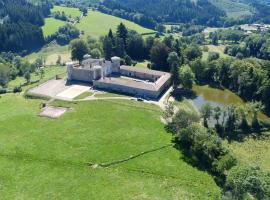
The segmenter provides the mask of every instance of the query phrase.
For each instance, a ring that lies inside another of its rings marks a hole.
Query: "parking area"
[[[71,84],[67,84],[66,80],[62,79],[57,80],[53,79],[55,80],[50,80],[34,88],[29,90],[30,95],[31,94],[45,96],[51,98],[64,99],[71,100],[76,97],[85,92],[90,90],[92,86],[88,85],[81,84],[75,83]]]

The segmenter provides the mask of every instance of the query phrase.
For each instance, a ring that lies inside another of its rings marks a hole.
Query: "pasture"
[[[45,23],[43,27],[42,25],[42,30],[45,38],[46,37],[47,37],[57,32],[59,28],[59,27],[64,26],[66,22],[53,18],[45,18]]]
[[[54,6],[52,10],[51,8],[51,12],[53,13],[58,12],[62,13],[63,11],[67,17],[68,16],[72,18],[80,17],[81,15],[81,13],[79,9],[77,8],[68,7],[58,6]]]
[[[161,112],[157,106],[138,102],[119,100],[104,100],[75,103],[69,102],[55,101],[53,105],[73,108],[72,111],[66,113],[57,120],[38,117],[39,109],[42,100],[25,99],[19,94],[6,94],[1,97],[0,112],[0,127],[1,131],[0,140],[0,191],[2,199],[131,199],[213,199],[220,196],[220,190],[210,175],[195,168],[183,161],[183,155],[171,146],[171,135],[164,131],[164,126],[160,121]],[[105,167],[99,167],[93,164],[111,163],[116,160],[130,158],[131,155],[136,155],[146,151],[150,152],[127,161]]]
[[[76,27],[80,30],[84,32],[84,33],[83,37],[92,36],[98,38],[98,37],[106,35],[110,29],[115,32],[118,25],[122,22],[126,25],[127,28],[134,30],[141,34],[146,33],[154,32],[153,30],[145,28],[130,21],[113,16],[105,14],[102,13],[97,11],[89,10],[88,14],[85,18],[84,16],[80,22],[81,23],[76,24]]]

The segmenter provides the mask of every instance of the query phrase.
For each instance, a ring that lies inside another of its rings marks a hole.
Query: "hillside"
[[[160,112],[157,107],[147,104],[134,102],[114,100],[75,103],[61,102],[54,102],[54,104],[71,107],[73,111],[66,114],[58,120],[54,120],[37,117],[41,100],[31,100],[25,99],[20,95],[11,95],[2,96],[0,107],[0,120],[1,136],[0,149],[1,153],[0,160],[0,191],[2,199],[90,199],[140,199],[176,199],[180,197],[186,199],[214,199],[220,196],[220,190],[215,183],[212,177],[205,172],[200,171],[186,163],[183,159],[183,155],[171,146],[149,153],[126,162],[104,168],[92,168],[89,163],[106,163],[145,151],[161,147],[171,143],[171,136],[166,132],[159,118]]]
[[[134,30],[141,34],[149,33],[153,33],[154,31],[155,30],[148,29],[134,23],[130,21],[102,13],[97,11],[93,11],[91,10],[86,17],[85,17],[75,26],[80,30],[84,32],[83,38],[89,35],[93,36],[97,38],[101,36],[103,36],[108,33],[108,30],[111,29],[115,31],[118,25],[122,22],[126,25],[127,28]]]
[[[33,5],[25,0],[1,0],[0,3],[0,51],[12,51],[17,52],[26,51],[30,51],[41,46],[44,42],[43,34],[40,28],[44,23],[44,17],[48,15],[50,11],[51,4],[47,0],[37,5]]]
[[[228,17],[232,17],[235,18],[247,15],[252,15],[252,6],[247,2],[242,1],[226,0],[209,0],[212,4],[221,9],[225,11]]]
[[[215,25],[219,18],[225,16],[225,12],[215,6],[209,2],[204,0],[199,0],[195,2],[194,1],[186,0],[185,1],[179,0],[172,1],[170,0],[150,0],[146,1],[142,0],[116,0],[112,1],[110,0],[106,0],[102,3],[106,6],[115,9],[123,7],[129,9],[137,11],[153,18],[158,22],[179,22],[186,23],[193,22],[199,24]]]

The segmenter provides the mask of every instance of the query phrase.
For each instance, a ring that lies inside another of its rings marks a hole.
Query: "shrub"
[[[0,94],[4,94],[7,93],[7,89],[5,88],[0,88]]]
[[[245,199],[249,196],[253,199],[263,200],[266,199],[270,199],[270,173],[265,172],[260,169],[259,167],[245,166],[237,166],[232,168],[229,172],[226,182],[225,188],[227,191],[231,191],[233,198],[236,199],[240,200]]]
[[[13,93],[18,93],[22,92],[22,90],[21,86],[16,86],[15,88],[14,86]]]

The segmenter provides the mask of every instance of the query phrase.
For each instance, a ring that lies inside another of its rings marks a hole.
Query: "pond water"
[[[225,89],[224,90],[215,88],[212,88],[207,85],[202,86],[196,85],[193,86],[193,90],[197,96],[192,100],[195,106],[199,109],[205,104],[208,103],[212,106],[215,107],[217,106],[224,107],[231,105],[242,105],[246,103],[237,95],[229,90]],[[261,120],[269,119],[267,116],[262,113],[261,112],[258,116]]]

